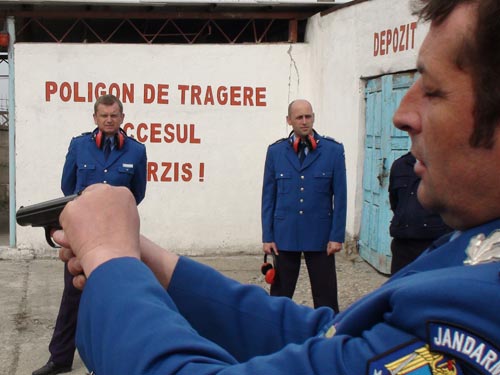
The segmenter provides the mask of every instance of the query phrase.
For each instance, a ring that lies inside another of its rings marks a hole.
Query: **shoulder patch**
[[[383,354],[369,361],[367,375],[432,375],[436,374],[451,375],[462,375],[464,374],[458,363],[454,359],[446,357],[442,354],[431,351],[428,345],[420,341],[412,341]]]
[[[485,339],[465,329],[452,325],[440,322],[427,322],[428,340],[431,350],[437,351],[449,355],[462,361],[477,369],[482,373],[491,375],[500,374],[500,349]]]

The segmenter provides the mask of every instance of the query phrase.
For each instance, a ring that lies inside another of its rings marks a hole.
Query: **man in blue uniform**
[[[389,182],[389,198],[391,208],[394,214],[389,229],[392,237],[391,246],[392,259],[391,264],[391,274],[395,273],[413,261],[438,238],[452,230],[446,225],[438,214],[425,209],[417,199],[417,191],[421,179],[414,173],[415,157],[409,152],[395,160],[391,167]]]
[[[63,230],[54,233],[54,240],[62,245],[60,255],[75,276],[74,285],[84,289],[79,314],[77,341],[79,352],[88,369],[99,375],[128,374],[253,374],[415,375],[432,374],[500,375],[500,180],[500,77],[498,67],[500,59],[500,2],[496,0],[423,0],[421,16],[433,22],[418,55],[419,79],[408,91],[394,117],[395,126],[409,133],[412,140],[412,152],[416,158],[415,172],[422,178],[417,194],[424,207],[437,211],[454,232],[434,244],[414,262],[401,270],[386,283],[339,314],[328,308],[313,309],[298,305],[288,298],[269,297],[261,287],[240,284],[205,266],[162,249],[139,234],[139,217],[133,197],[127,189],[100,185],[91,186],[65,208],[60,217]],[[112,229],[105,225],[111,215],[115,221]]]
[[[97,127],[93,132],[83,134],[72,139],[68,151],[62,174],[61,187],[64,195],[71,195],[81,191],[90,185],[97,183],[104,183],[116,186],[124,186],[131,190],[137,205],[144,199],[146,187],[146,167],[147,159],[145,146],[134,139],[127,136],[120,126],[124,119],[123,106],[120,100],[112,95],[105,95],[98,98],[94,105],[94,121]],[[46,365],[33,372],[33,375],[43,375],[63,373],[71,371],[75,349],[75,335],[78,309],[81,292],[73,287],[71,275],[65,266],[65,283],[60,307],[49,349],[51,355]],[[109,226],[114,227],[110,222]]]
[[[295,100],[289,104],[287,121],[293,130],[289,136],[269,146],[266,157],[262,195],[262,230],[263,250],[265,254],[275,253],[276,276],[271,284],[270,295],[293,297],[300,269],[302,252],[307,266],[312,292],[314,307],[327,306],[338,312],[337,284],[335,264],[335,253],[340,251],[345,238],[346,210],[346,175],[344,149],[343,145],[328,137],[322,137],[313,130],[314,116],[311,104],[305,100]]]

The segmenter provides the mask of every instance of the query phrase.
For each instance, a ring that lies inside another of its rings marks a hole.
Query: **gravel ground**
[[[55,252],[48,252],[49,258],[32,257],[20,258],[19,253],[0,249],[0,321],[0,330],[2,338],[0,346],[0,374],[17,375],[27,375],[48,361],[48,344],[52,335],[60,301],[63,284],[63,264],[55,258]],[[349,257],[341,253],[336,256],[340,309],[344,309],[354,301],[376,288],[387,279],[357,256]],[[268,286],[265,282],[260,270],[263,258],[258,250],[253,254],[216,254],[208,256],[192,257],[201,262],[210,265],[224,274],[241,282],[258,285],[268,290]],[[299,278],[294,300],[301,304],[312,306],[312,300],[306,268],[303,261],[303,267]],[[72,375],[85,375],[89,373],[76,352]]]

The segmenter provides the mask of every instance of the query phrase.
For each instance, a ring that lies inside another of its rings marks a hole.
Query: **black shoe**
[[[58,365],[51,361],[50,360],[47,364],[32,373],[32,375],[53,375],[63,373],[71,372],[72,370],[71,366],[68,366]]]

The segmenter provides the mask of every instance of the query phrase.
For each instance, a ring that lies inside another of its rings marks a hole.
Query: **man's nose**
[[[393,122],[394,126],[403,131],[411,133],[412,132],[420,129],[420,100],[421,96],[416,81],[410,88],[405,95],[401,101],[397,109],[394,114],[393,118]]]

